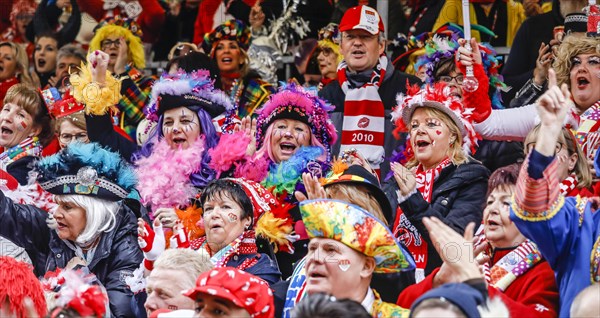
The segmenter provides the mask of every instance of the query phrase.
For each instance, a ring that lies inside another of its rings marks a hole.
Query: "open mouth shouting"
[[[432,143],[428,142],[430,141],[422,140],[417,140],[415,143],[415,150],[419,152],[422,152],[426,150]]]
[[[38,69],[43,69],[47,62],[45,59],[46,58],[38,58],[36,61],[36,63],[38,67]]]
[[[582,74],[576,77],[576,80],[577,88],[581,90],[585,90],[588,86],[590,83],[590,81],[588,77]]]
[[[282,155],[290,157],[292,156],[297,148],[297,147],[298,146],[291,142],[281,142],[279,146],[281,151]]]
[[[351,56],[356,59],[361,59],[365,57],[366,57],[366,51],[361,49],[356,49],[351,51]]]
[[[181,145],[185,143],[186,141],[187,143],[187,139],[183,137],[174,137],[172,140],[173,144],[177,145]]]
[[[486,222],[488,226],[488,229],[494,229],[502,225],[501,222],[495,220],[490,218],[488,218]]]
[[[13,136],[14,132],[14,131],[5,125],[3,125],[0,127],[1,133],[2,138],[9,138]]]

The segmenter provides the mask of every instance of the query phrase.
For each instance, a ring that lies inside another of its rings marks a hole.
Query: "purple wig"
[[[188,107],[192,110],[197,113],[200,122],[201,132],[205,138],[205,145],[206,149],[203,154],[199,171],[190,175],[190,180],[195,187],[203,188],[216,177],[216,172],[208,167],[208,163],[210,162],[210,157],[208,153],[208,149],[212,149],[217,145],[219,138],[210,116],[206,111],[199,107]],[[163,120],[163,116],[161,115],[158,121],[158,127],[141,148],[134,156],[134,161],[142,157],[147,157],[151,155],[155,143],[164,137],[162,130]]]

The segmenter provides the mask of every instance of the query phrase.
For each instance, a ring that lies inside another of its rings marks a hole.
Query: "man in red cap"
[[[336,109],[331,113],[331,117],[341,137],[332,149],[335,154],[352,149],[361,153],[373,168],[385,176],[389,170],[389,163],[384,163],[384,158],[389,158],[402,141],[395,140],[392,133],[393,129],[391,121],[385,119],[396,104],[395,97],[399,92],[405,93],[407,83],[420,83],[418,78],[396,71],[385,54],[385,38],[383,21],[376,10],[368,6],[360,5],[347,10],[340,23],[339,29],[342,34],[340,46],[344,59],[338,66],[338,79],[323,88],[319,93],[320,97],[335,105]]]
[[[196,286],[183,294],[193,299],[196,304],[196,313],[194,317],[239,317],[270,318],[274,317],[274,312],[273,295],[268,283],[260,278],[246,272],[230,267],[220,267],[204,273],[199,276],[196,281]]]

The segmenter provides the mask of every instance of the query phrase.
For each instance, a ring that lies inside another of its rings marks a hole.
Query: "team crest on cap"
[[[365,10],[365,16],[366,20],[370,23],[376,23],[378,22],[377,19],[375,12],[374,12],[370,10]]]

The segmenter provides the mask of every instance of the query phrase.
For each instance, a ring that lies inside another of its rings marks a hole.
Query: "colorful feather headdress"
[[[56,195],[68,195],[73,194],[88,195],[111,201],[118,201],[128,197],[138,182],[133,168],[117,153],[111,152],[94,143],[72,143],[55,155],[41,159],[36,165],[37,181],[44,190]]]
[[[417,107],[427,107],[436,109],[443,112],[454,122],[461,132],[463,139],[463,148],[466,154],[475,152],[477,141],[479,137],[474,128],[471,117],[473,109],[464,109],[463,105],[460,99],[450,94],[450,91],[445,83],[437,83],[432,86],[428,84],[422,89],[415,85],[407,89],[407,94],[399,94],[397,97],[397,106],[392,113],[392,120],[396,126],[393,134],[397,135],[401,132],[408,132],[408,127],[412,116]]]
[[[454,59],[455,53],[459,46],[458,39],[463,36],[463,32],[462,27],[454,24],[447,24],[436,31],[432,38],[426,41],[425,54],[419,58],[415,64],[415,70],[422,66],[426,68],[427,77],[426,82],[431,85],[435,81],[434,72],[439,63],[447,59]],[[496,55],[496,51],[488,43],[480,43],[479,47],[482,57],[483,67],[490,81],[490,85],[493,89],[492,102],[493,109],[499,109],[504,108],[502,104],[501,95],[501,91],[506,91],[510,88],[503,82],[503,77],[499,73],[501,64]],[[486,33],[485,28],[479,26],[479,31]]]
[[[199,70],[189,73],[180,71],[173,75],[163,74],[159,80],[154,83],[151,94],[151,99],[148,105],[144,110],[147,118],[153,121],[158,121],[158,118],[163,114],[165,110],[183,106],[188,107],[200,107],[206,111],[212,118],[216,117],[227,111],[232,111],[234,107],[229,98],[224,92],[214,87],[213,83],[207,70]]]
[[[287,118],[301,121],[307,124],[311,129],[312,133],[327,150],[327,158],[331,159],[331,146],[337,141],[337,133],[335,127],[329,117],[328,112],[334,110],[333,106],[309,92],[304,90],[301,86],[293,83],[292,84],[282,85],[278,93],[271,95],[269,99],[259,111],[259,115],[257,121],[257,132],[256,134],[257,146],[260,150],[265,137],[264,135],[269,126],[274,120]]]

